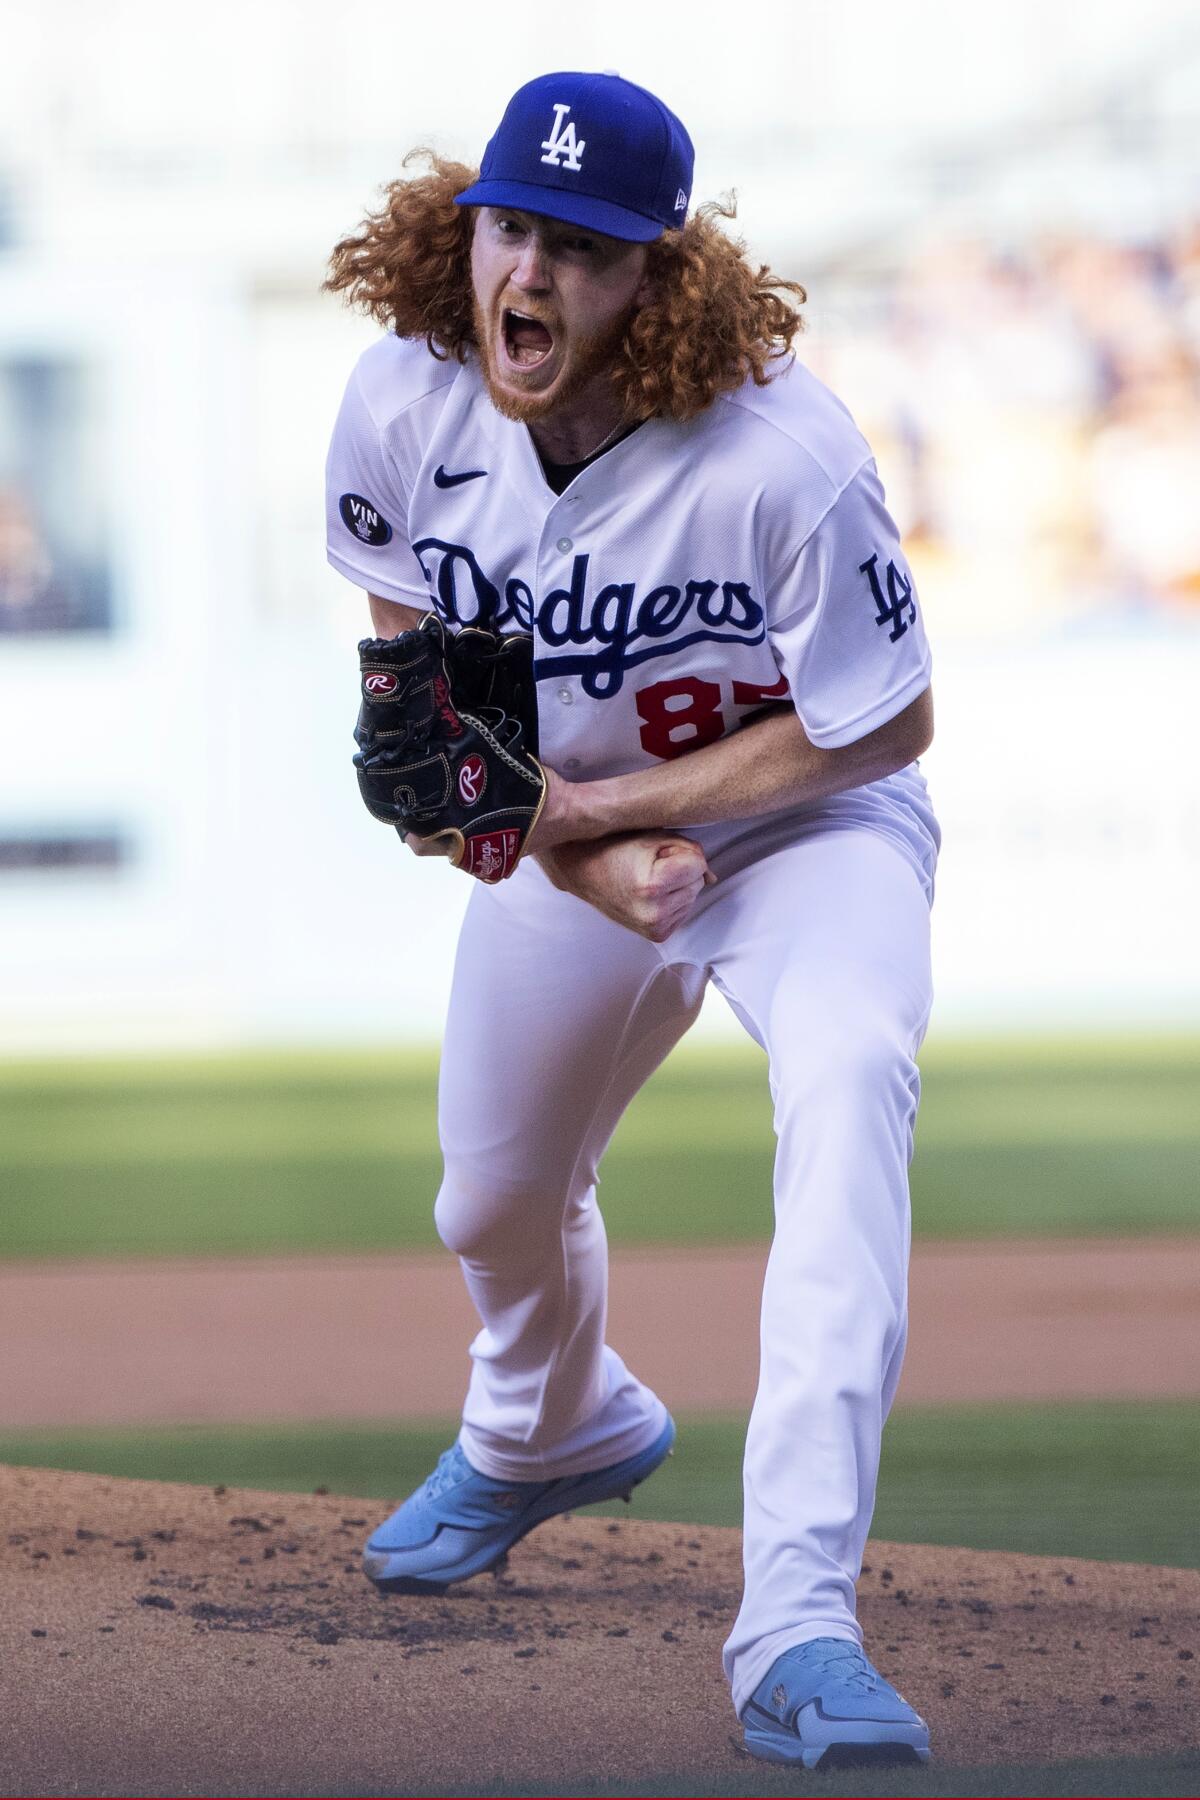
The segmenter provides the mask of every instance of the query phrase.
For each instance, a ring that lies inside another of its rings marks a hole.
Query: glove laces
[[[362,746],[355,760],[363,766],[377,766],[405,760],[405,752],[411,749],[422,750],[427,747],[434,721],[432,717],[405,721],[403,730],[389,735],[386,741],[380,742],[372,751],[370,738],[356,739]]]

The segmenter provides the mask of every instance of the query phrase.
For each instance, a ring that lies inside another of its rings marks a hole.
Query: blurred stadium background
[[[941,1],[759,6],[738,38],[726,7],[612,3],[594,17],[536,0],[515,14],[468,1],[451,18],[402,4],[217,0],[195,16],[133,0],[4,5],[0,90],[0,1115],[0,1253],[14,1259],[407,1249],[431,1246],[433,1057],[465,882],[409,860],[364,817],[349,771],[353,650],[366,608],[324,561],[321,468],[347,369],[375,331],[319,294],[324,258],[416,143],[475,160],[510,90],[544,67],[613,67],[661,92],[694,130],[698,198],[739,191],[739,231],[811,297],[800,355],[844,397],[868,435],[907,541],[934,642],[939,731],[927,768],[947,837],[935,917],[938,996],[915,1181],[917,1238],[1199,1231],[1200,794],[1194,777],[1200,635],[1200,26],[1188,4],[1016,0],[987,14]],[[1197,1406],[1103,1408],[896,1418],[881,1531],[1195,1561],[1187,1530],[1154,1539],[1150,1519],[1182,1519],[1195,1471]],[[680,1101],[668,1078],[647,1095],[613,1164],[610,1216],[616,1244],[766,1237],[766,1200],[749,1223],[725,1204],[731,1183],[767,1180],[768,1140],[741,1145],[761,1071],[718,1004],[698,1027],[707,1126],[670,1186],[654,1156]],[[431,1450],[429,1432],[183,1433],[168,1419],[160,1433],[3,1436],[0,1456],[156,1473],[401,1491]],[[696,1421],[696,1483],[665,1492],[666,1515],[737,1519],[737,1421]],[[296,723],[280,744],[281,696]]]
[[[1200,806],[1190,756],[1200,664],[1200,133],[1200,28],[1183,5],[1103,6],[1019,5],[970,24],[950,5],[765,8],[751,43],[731,42],[723,11],[613,7],[594,25],[545,5],[525,9],[520,45],[482,8],[457,14],[455,45],[416,7],[219,4],[187,26],[136,0],[104,11],[56,0],[7,13],[0,105],[0,892],[6,997],[0,1044],[10,1051],[434,1036],[464,883],[408,865],[356,812],[347,766],[346,667],[366,610],[323,560],[321,475],[328,430],[350,363],[375,330],[318,293],[324,257],[417,142],[477,158],[505,94],[543,59],[614,66],[661,89],[693,125],[701,196],[737,188],[748,240],[812,296],[803,356],[843,394],[872,440],[916,569],[938,659],[939,736],[927,765],[948,838],[938,908],[939,1029],[1188,1021],[1200,996],[1193,923],[1200,908]],[[405,1016],[381,1001],[369,919],[422,919],[422,955],[404,968]],[[273,756],[262,729],[280,692],[306,724]]]

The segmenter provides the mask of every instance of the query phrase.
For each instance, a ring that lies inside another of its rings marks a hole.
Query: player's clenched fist
[[[563,845],[537,856],[553,885],[584,900],[613,921],[655,942],[662,942],[685,921],[702,891],[716,881],[700,846],[690,839],[670,833],[643,832]]]

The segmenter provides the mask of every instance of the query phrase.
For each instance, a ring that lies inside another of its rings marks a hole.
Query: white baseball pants
[[[595,1195],[597,1164],[627,1103],[693,1021],[710,978],[767,1055],[777,1137],[774,1238],[762,1297],[760,1377],[745,1452],[744,1597],[723,1658],[738,1712],[777,1656],[789,1646],[820,1635],[859,1639],[854,1592],[874,1503],[882,1426],[897,1386],[905,1340],[909,1233],[908,1171],[920,1085],[915,1060],[930,1008],[929,877],[892,839],[862,827],[820,827],[705,890],[692,917],[663,945],[653,945],[555,890],[535,864],[524,865],[507,884],[474,892],[460,941],[442,1060],[439,1119],[446,1171],[435,1214],[442,1240],[458,1254],[483,1327],[474,1342],[462,1440],[470,1462],[500,1480],[538,1480],[604,1466],[645,1448],[662,1429],[663,1405],[605,1345],[607,1246]]]

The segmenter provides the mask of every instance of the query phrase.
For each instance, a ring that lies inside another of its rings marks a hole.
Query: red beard
[[[476,297],[474,304],[475,337],[481,370],[492,404],[505,417],[524,424],[537,423],[562,407],[576,401],[588,386],[605,373],[614,373],[625,354],[625,337],[633,307],[604,331],[573,340],[569,360],[549,394],[519,394],[497,386],[487,323]]]

